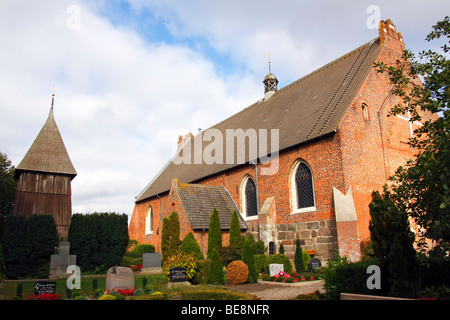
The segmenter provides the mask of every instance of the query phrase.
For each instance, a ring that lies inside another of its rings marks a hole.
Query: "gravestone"
[[[187,281],[186,270],[186,268],[184,267],[175,267],[170,269],[170,282],[183,282]]]
[[[182,287],[191,285],[191,283],[187,281],[186,267],[173,267],[175,268],[170,268],[170,272],[169,274],[170,278],[170,282],[167,285],[168,288]]]
[[[161,262],[161,253],[144,253],[143,256],[143,263],[142,265],[143,269],[152,268],[160,268],[162,267]]]
[[[67,271],[68,266],[72,265],[76,265],[76,255],[69,255],[70,247],[70,243],[66,241],[59,242],[59,255],[51,255],[50,267],[49,278],[56,278],[61,277],[68,276]]]
[[[132,269],[124,267],[115,266],[108,269],[106,276],[106,280],[105,289],[106,291],[110,290],[114,290],[114,291],[127,289],[131,290],[135,288],[135,282],[133,273]]]
[[[284,271],[284,265],[282,264],[269,264],[269,274],[271,277],[276,275],[281,271],[285,272]]]
[[[308,263],[308,266],[311,271],[316,272],[317,269],[321,267],[321,261],[319,259],[315,258],[311,259]]]
[[[56,292],[56,282],[50,281],[36,281],[34,285],[34,294],[36,295],[45,294],[52,293],[50,294],[55,294]]]

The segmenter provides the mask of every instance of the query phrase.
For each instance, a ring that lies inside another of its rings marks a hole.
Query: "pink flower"
[[[315,280],[313,276],[311,276],[310,280],[309,278],[310,281]]]
[[[305,279],[303,275],[300,280],[304,281]]]

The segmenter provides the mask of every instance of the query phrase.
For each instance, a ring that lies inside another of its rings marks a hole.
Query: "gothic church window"
[[[145,235],[149,235],[153,234],[153,213],[152,208],[150,205],[148,211],[145,221]]]
[[[246,176],[243,181],[241,185],[242,207],[242,211],[245,217],[257,217],[258,213],[257,198],[256,189],[256,185],[252,178],[248,176]]]
[[[369,112],[368,107],[366,103],[363,103],[362,105],[362,109],[363,119],[366,121],[370,120],[369,119]]]
[[[306,163],[302,161],[298,161],[294,166],[292,173],[291,180],[291,192],[292,204],[294,211],[294,213],[312,211],[316,210],[315,205],[315,199],[313,177],[312,172],[310,168]]]

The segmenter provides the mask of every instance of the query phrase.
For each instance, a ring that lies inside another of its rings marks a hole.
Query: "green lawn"
[[[225,299],[230,300],[251,300],[256,299],[256,296],[238,292],[211,285],[193,285],[188,287],[168,289],[166,285],[167,281],[162,274],[156,274],[152,275],[135,275],[135,285],[136,289],[144,289],[144,283],[143,278],[147,278],[146,289],[147,294],[129,298],[135,300],[173,299],[196,300],[211,300],[209,299],[221,300]],[[23,284],[22,300],[27,300],[29,296],[34,293],[34,286],[35,280],[25,280],[23,281],[5,281],[3,286],[0,290],[0,300],[9,300],[16,295],[16,290],[19,283]],[[81,276],[81,288],[78,290],[73,290],[73,292],[79,292],[81,296],[85,296],[90,299],[94,299],[94,294],[92,286],[93,279],[97,279],[97,288],[105,290],[105,276]],[[66,279],[50,280],[57,282],[56,289],[56,293],[61,294],[61,298],[66,298]],[[151,295],[152,292],[160,292],[162,295]]]

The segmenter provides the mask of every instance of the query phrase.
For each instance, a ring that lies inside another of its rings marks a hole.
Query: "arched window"
[[[153,234],[153,213],[152,208],[150,205],[148,211],[145,221],[145,235],[149,235]]]
[[[362,104],[362,109],[363,119],[366,121],[370,120],[369,119],[369,114],[368,105],[365,103]]]
[[[315,199],[313,178],[312,171],[306,163],[302,161],[297,161],[294,165],[291,176],[291,189],[292,205],[295,213],[299,212],[303,212],[316,210],[315,205]]]
[[[256,186],[254,181],[250,176],[246,176],[243,181],[241,185],[242,207],[243,212],[245,217],[257,217],[258,213],[257,197],[256,190]]]

